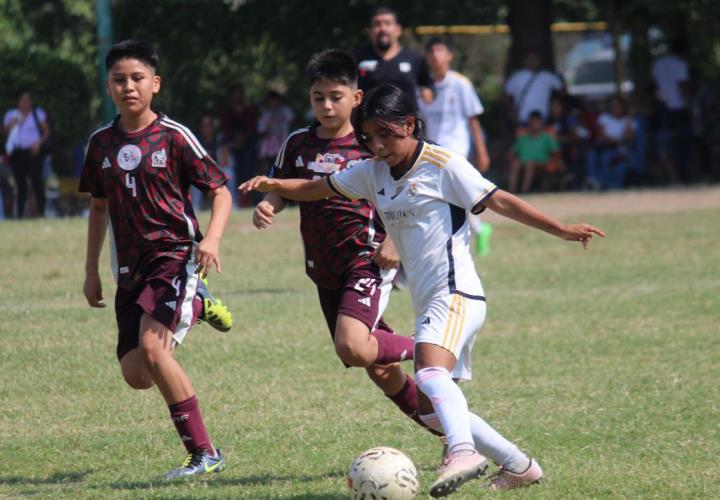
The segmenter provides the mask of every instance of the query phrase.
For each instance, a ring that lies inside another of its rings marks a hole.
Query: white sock
[[[447,438],[449,451],[466,448],[474,448],[467,403],[461,389],[452,379],[448,371],[441,367],[427,367],[416,372],[416,383],[418,388],[430,399]]]
[[[531,460],[514,444],[506,439],[480,417],[473,413],[469,413],[470,424],[473,438],[476,449],[483,455],[493,460],[494,462],[515,473],[520,473],[526,470]]]
[[[473,235],[478,235],[482,233],[483,227],[483,222],[480,216],[472,214],[468,218],[469,226],[470,224],[470,229]]]

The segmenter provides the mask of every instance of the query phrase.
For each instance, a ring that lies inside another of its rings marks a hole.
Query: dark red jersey
[[[79,192],[88,192],[94,197],[108,199],[113,261],[112,267],[119,287],[132,290],[141,280],[147,263],[160,256],[187,259],[192,251],[192,243],[202,239],[189,195],[189,185],[194,185],[203,191],[217,188],[228,182],[226,177],[187,128],[159,113],[157,120],[143,130],[131,133],[124,132],[118,125],[118,119],[94,132],[90,138],[80,181]]]
[[[301,216],[300,227],[305,249],[306,272],[316,285],[325,288],[340,288],[344,283],[344,276],[352,269],[368,264],[375,249],[385,238],[385,229],[373,208],[366,200],[351,201],[341,197],[336,196],[319,201],[299,203]],[[314,126],[293,131],[288,137],[278,155],[273,170],[273,176],[279,178],[317,179],[351,167],[355,163],[370,156],[359,147],[353,132],[345,137],[328,140],[317,137]]]

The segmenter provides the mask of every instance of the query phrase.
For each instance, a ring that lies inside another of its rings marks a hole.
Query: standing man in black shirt
[[[416,50],[400,45],[399,40],[402,33],[402,27],[398,22],[396,12],[386,7],[379,7],[372,14],[369,27],[370,45],[363,47],[356,52],[356,58],[358,62],[359,76],[358,86],[365,92],[382,83],[392,83],[411,95],[415,96],[419,89],[421,99],[429,103],[433,100],[432,81],[422,54]]]

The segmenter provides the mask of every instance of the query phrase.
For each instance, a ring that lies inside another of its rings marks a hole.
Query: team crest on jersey
[[[118,153],[117,160],[118,164],[123,170],[130,171],[135,169],[139,165],[142,158],[142,153],[139,147],[133,144],[128,144],[123,146]]]
[[[407,197],[409,199],[413,199],[417,193],[417,185],[416,181],[410,181],[408,186]]]
[[[334,153],[330,153],[322,154],[318,153],[315,160],[308,163],[307,169],[319,173],[330,174],[339,171],[345,158],[338,154]]]
[[[107,156],[105,157],[102,163],[101,168],[104,169],[111,168],[111,163]]]
[[[167,161],[167,156],[166,152],[163,147],[161,150],[153,152],[151,156],[151,166],[157,168],[165,168]]]

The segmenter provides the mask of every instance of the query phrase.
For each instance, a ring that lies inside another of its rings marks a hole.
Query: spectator
[[[234,162],[235,174],[235,182],[240,183],[255,176],[258,170],[257,159],[257,125],[259,112],[256,106],[247,102],[243,85],[236,84],[231,88],[229,106],[221,115],[222,131],[231,148]],[[239,196],[238,201],[240,206],[251,206],[253,198],[248,196]],[[236,190],[236,185],[228,185],[232,193]]]
[[[40,216],[44,215],[45,199],[45,188],[43,184],[43,145],[49,138],[50,132],[45,111],[41,108],[33,107],[31,92],[24,89],[19,95],[17,108],[9,110],[4,116],[3,125],[3,131],[7,135],[6,148],[17,191],[16,198],[16,213],[18,218],[23,218],[25,214],[28,191],[27,183],[29,179],[33,189],[37,210]]]
[[[415,95],[419,91],[426,102],[432,101],[432,82],[422,55],[418,51],[400,45],[399,40],[402,33],[402,27],[398,22],[396,11],[386,7],[380,7],[375,10],[371,17],[369,30],[370,44],[356,51],[356,58],[358,62],[359,78],[358,85],[365,92],[382,83],[392,83],[411,95]]]
[[[681,40],[674,40],[671,44],[670,51],[654,61],[652,68],[652,77],[657,89],[657,96],[661,104],[660,137],[664,137],[669,147],[662,148],[660,154],[668,157],[661,158],[661,162],[668,162],[672,165],[670,169],[683,182],[690,182],[688,163],[691,141],[691,120],[687,96],[688,90],[689,68],[685,58],[686,46]]]
[[[506,94],[511,103],[512,121],[515,126],[525,126],[528,122],[531,111],[539,112],[542,120],[547,120],[549,113],[549,105],[553,92],[562,92],[563,84],[561,80],[555,73],[541,68],[541,59],[535,51],[531,50],[526,53],[524,61],[524,68],[516,71],[506,81],[504,88]]]
[[[269,90],[266,96],[266,107],[261,113],[258,125],[258,131],[260,135],[259,151],[260,161],[260,174],[267,175],[289,132],[290,127],[294,118],[294,113],[288,106],[284,104],[283,97],[277,91]]]
[[[596,143],[594,148],[588,153],[587,168],[587,182],[592,188],[604,190],[609,189],[617,189],[623,186],[626,171],[631,160],[632,144],[635,134],[635,124],[629,112],[627,103],[621,96],[615,96],[609,101],[608,108],[609,112],[602,113],[597,119]]]
[[[552,130],[559,145],[563,164],[568,169],[568,174],[564,180],[564,184],[571,182],[576,185],[582,182],[585,176],[585,167],[586,149],[591,132],[582,125],[580,102],[567,102],[562,97],[552,97],[547,125]]]
[[[228,186],[236,186],[234,180],[235,176],[232,159],[230,152],[229,145],[225,143],[223,136],[218,130],[216,118],[210,114],[204,114],[201,119],[197,138],[210,157],[217,163],[220,168],[228,177]],[[192,185],[190,189],[194,209],[197,210],[204,208],[205,195],[197,188]],[[231,191],[234,201],[237,194],[237,189],[232,189]]]
[[[483,173],[489,169],[490,161],[485,142],[484,134],[478,116],[483,113],[483,107],[471,81],[461,74],[449,69],[455,55],[447,43],[439,38],[432,38],[426,45],[425,58],[432,75],[435,99],[431,103],[427,103],[422,99],[418,99],[419,112],[425,122],[427,138],[471,161],[478,170]],[[475,252],[486,256],[489,252],[489,239],[492,229],[489,224],[481,221],[478,215],[469,216],[470,227],[475,239]],[[472,149],[474,153],[474,158],[468,158]]]
[[[527,129],[520,131],[512,147],[511,168],[509,186],[510,192],[516,192],[521,169],[523,173],[523,178],[521,188],[522,193],[528,192],[532,186],[536,171],[541,170],[548,172],[554,172],[563,169],[559,153],[559,145],[552,132],[545,129],[542,114],[537,109],[529,114]]]

